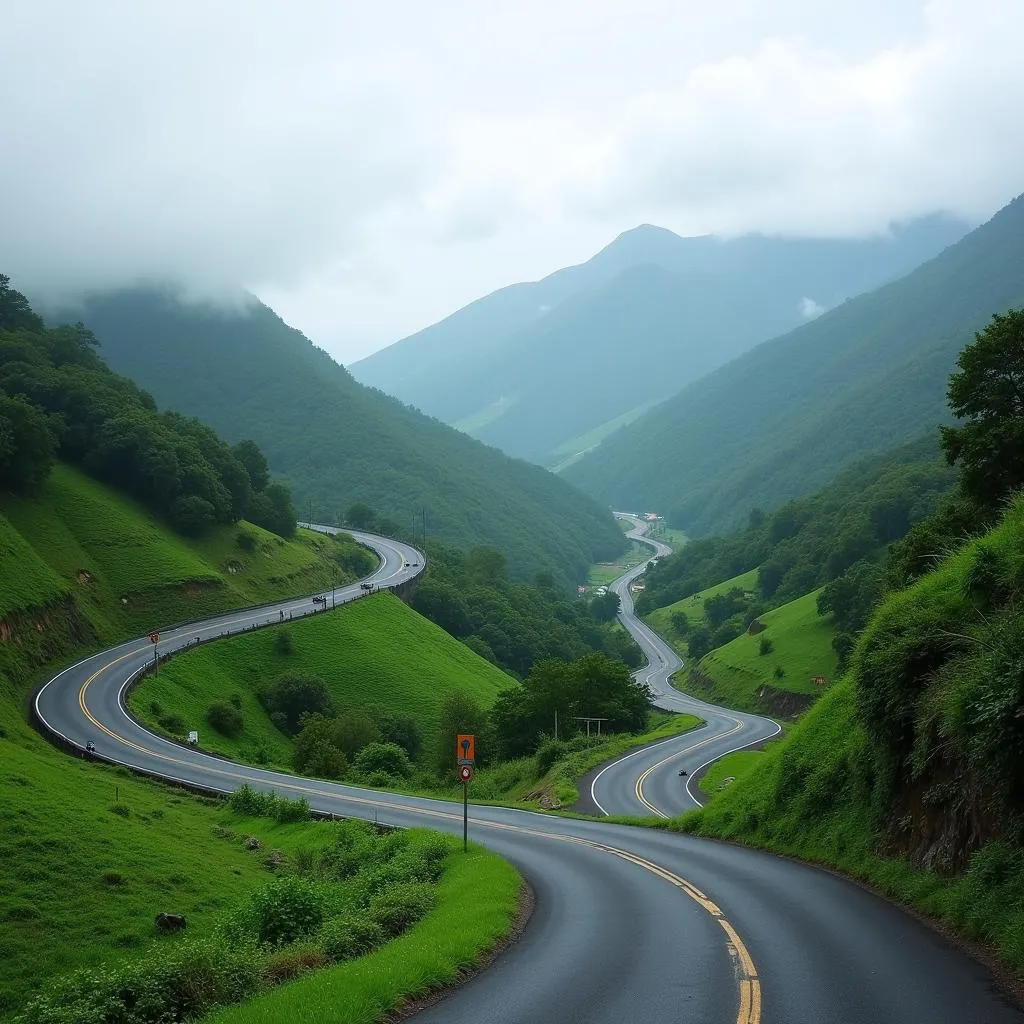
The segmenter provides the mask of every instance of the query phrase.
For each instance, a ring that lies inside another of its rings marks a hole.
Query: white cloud
[[[801,316],[808,320],[816,318],[825,312],[825,307],[809,297],[805,297],[800,300],[799,307]]]
[[[1024,18],[1020,0],[722,0],[714,5],[688,0],[571,0],[358,4],[313,0],[292,6],[265,0],[153,4],[41,0],[5,10],[0,46],[0,89],[6,100],[0,180],[5,209],[0,268],[30,290],[100,286],[148,276],[174,275],[201,292],[245,284],[346,360],[413,330],[493,288],[584,259],[622,230],[649,220],[682,233],[763,231],[859,235],[940,207],[979,220],[1024,188],[1024,64],[1016,54]]]

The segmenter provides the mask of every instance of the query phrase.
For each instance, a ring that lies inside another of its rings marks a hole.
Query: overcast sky
[[[1024,188],[1024,2],[1020,0],[499,0],[353,3],[342,0],[174,0],[0,0],[0,269],[33,294],[126,284],[141,277],[175,277],[203,295],[247,286],[345,363],[436,320],[493,288],[584,260],[624,229],[651,221],[683,234],[767,232],[846,235],[883,231],[890,222],[941,209],[981,221]]]

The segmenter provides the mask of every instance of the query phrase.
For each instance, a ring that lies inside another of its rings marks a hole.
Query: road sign
[[[473,771],[472,765],[465,764],[460,767],[459,774],[461,781],[467,783],[472,779]]]
[[[160,638],[158,632],[154,631],[149,634],[150,643],[154,644],[158,643]]]
[[[457,764],[475,764],[475,735],[457,735]]]

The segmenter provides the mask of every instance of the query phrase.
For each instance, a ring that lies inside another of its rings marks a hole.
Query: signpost
[[[154,672],[158,675],[159,668],[158,651],[157,647],[160,637],[158,632],[154,631],[149,634],[149,638],[154,650]]]
[[[468,784],[472,777],[475,760],[475,736],[470,734],[459,734],[457,738],[456,751],[456,758],[459,769],[459,777],[463,784],[464,804],[464,852],[468,851]]]

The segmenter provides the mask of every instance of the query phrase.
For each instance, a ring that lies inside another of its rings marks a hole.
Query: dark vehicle
[[[688,773],[685,769],[678,771],[678,775],[682,777],[688,775]]]
[[[367,591],[372,591],[374,588],[374,584],[369,582],[364,582],[360,584],[362,590]]]

